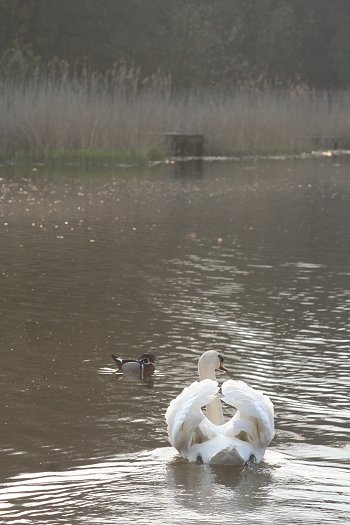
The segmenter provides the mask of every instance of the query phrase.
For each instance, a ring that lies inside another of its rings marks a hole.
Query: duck
[[[234,408],[235,412],[231,418],[225,421],[218,383],[216,379],[216,370],[228,371],[224,364],[224,359],[216,350],[210,350],[203,353],[199,359],[198,366],[199,381],[195,381],[183,389],[181,393],[170,402],[165,415],[169,442],[180,454],[184,458],[190,462],[202,464],[226,464],[244,467],[253,467],[262,460],[265,452],[275,434],[274,425],[274,407],[269,397],[241,380],[227,379],[221,386],[222,401]],[[201,408],[206,407],[205,414]]]
[[[124,358],[116,357],[113,353],[111,356],[117,366],[117,372],[128,372],[135,373],[139,374],[142,380],[150,376],[154,373],[155,369],[155,363],[156,359],[153,353],[143,353],[140,357],[136,358]]]

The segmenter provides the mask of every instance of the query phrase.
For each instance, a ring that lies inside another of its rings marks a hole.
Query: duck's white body
[[[179,396],[170,403],[166,413],[166,419],[170,444],[178,450],[180,454],[190,462],[243,465],[251,461],[258,463],[262,459],[267,447],[274,436],[274,415],[273,406],[269,398],[242,381],[226,380],[221,387],[224,402],[235,408],[236,412],[230,420],[224,422],[218,384],[215,379],[215,368],[222,368],[222,358],[214,351],[209,351],[202,355],[199,361],[199,372],[201,381],[197,381],[185,388]],[[202,411],[203,405],[207,407],[207,416]]]

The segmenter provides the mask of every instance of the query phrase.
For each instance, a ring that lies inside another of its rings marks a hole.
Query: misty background
[[[2,78],[22,79],[36,72],[46,70],[59,62],[74,71],[91,70],[103,73],[116,67],[138,68],[140,86],[144,79],[160,72],[170,76],[173,88],[199,88],[215,86],[247,86],[277,88],[300,86],[330,90],[347,89],[350,81],[350,2],[345,0],[110,0],[0,0],[0,70]]]

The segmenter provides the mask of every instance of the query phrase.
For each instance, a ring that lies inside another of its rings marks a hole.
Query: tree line
[[[104,74],[117,66],[140,72],[140,78],[147,78],[160,72],[171,77],[172,86],[178,89],[244,86],[283,88],[304,87],[329,90],[346,89],[350,84],[350,0],[345,0],[0,0],[0,71],[2,77],[22,79],[36,72],[45,72],[54,64],[64,64],[71,70],[90,70]]]

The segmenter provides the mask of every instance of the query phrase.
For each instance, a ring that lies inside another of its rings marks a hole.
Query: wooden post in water
[[[178,157],[196,157],[198,158],[203,156],[203,135],[199,134],[190,133],[168,132],[162,135],[167,139],[169,146],[171,152],[173,156]]]

